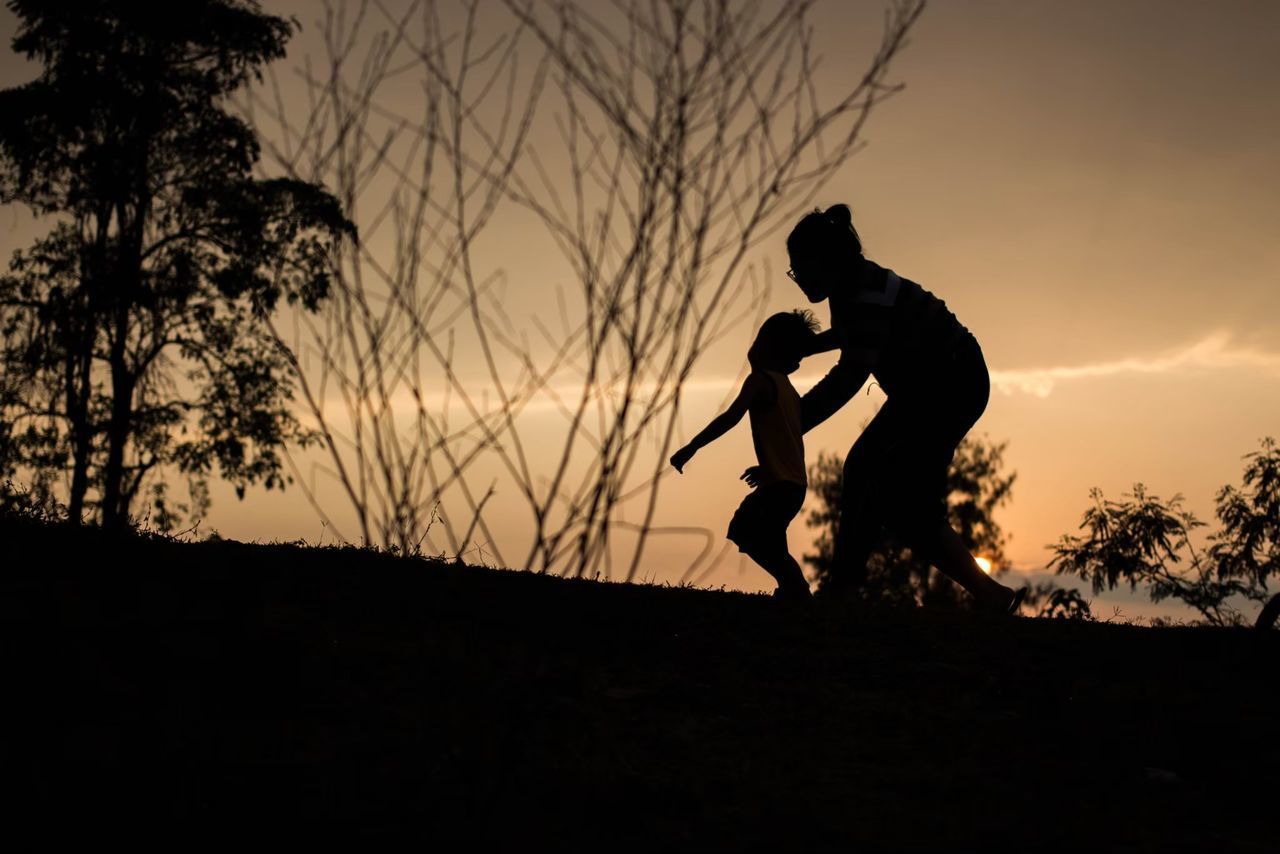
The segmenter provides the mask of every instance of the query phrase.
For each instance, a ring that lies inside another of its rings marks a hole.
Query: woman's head
[[[819,329],[819,323],[810,311],[798,309],[772,315],[762,324],[748,353],[748,360],[753,367],[791,373],[798,369],[801,359],[812,353],[811,344]]]
[[[791,264],[790,275],[812,303],[828,298],[835,283],[847,277],[863,259],[861,240],[851,221],[851,212],[847,205],[837,204],[822,211],[816,209],[802,218],[793,229],[787,239],[787,248]]]

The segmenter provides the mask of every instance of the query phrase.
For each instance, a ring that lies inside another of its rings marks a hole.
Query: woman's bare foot
[[[1027,586],[1016,589],[1001,586],[1003,595],[991,608],[992,613],[1015,616],[1019,615],[1020,609],[1027,592]]]
[[[1018,615],[1022,603],[1028,590],[1025,586],[1016,590],[999,584],[999,590],[980,606],[980,610],[984,613],[998,615]]]

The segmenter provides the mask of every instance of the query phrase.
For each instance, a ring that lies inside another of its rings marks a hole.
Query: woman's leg
[[[1001,584],[982,571],[958,534],[945,519],[934,528],[932,534],[926,534],[916,546],[931,564],[965,589],[982,605],[995,609],[1000,609],[1008,605],[1014,594],[1013,590]]]
[[[936,418],[921,423],[931,426],[942,426],[941,434],[930,430],[922,442],[929,455],[936,446],[938,455],[931,462],[926,456],[921,491],[931,505],[918,511],[922,520],[929,520],[913,529],[914,547],[934,566],[968,591],[981,605],[1000,609],[1012,601],[1015,592],[983,572],[957,532],[952,528],[946,518],[947,474],[957,446],[985,410],[990,394],[989,374],[976,340],[970,340],[957,350],[945,387],[948,393],[938,395],[942,411],[935,413]]]
[[[884,538],[883,504],[887,490],[884,481],[888,462],[892,456],[896,439],[901,430],[899,406],[892,401],[886,401],[852,446],[845,460],[843,472],[839,526],[836,531],[830,573],[825,586],[830,593],[853,593],[863,587],[867,578],[867,562],[874,549]]]

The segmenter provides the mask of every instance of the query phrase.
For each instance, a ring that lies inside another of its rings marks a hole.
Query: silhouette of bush
[[[1223,486],[1216,498],[1215,514],[1221,527],[1207,537],[1207,548],[1197,549],[1190,534],[1206,524],[1184,509],[1181,494],[1166,501],[1148,493],[1141,483],[1119,501],[1107,500],[1097,488],[1092,491],[1094,506],[1085,512],[1080,528],[1087,532],[1081,536],[1064,535],[1056,545],[1050,565],[1059,574],[1074,574],[1089,582],[1096,593],[1128,582],[1131,591],[1144,586],[1152,602],[1175,598],[1194,608],[1212,625],[1237,625],[1244,621],[1233,600],[1268,601],[1268,579],[1280,569],[1280,451],[1271,437],[1261,441],[1261,450],[1247,454],[1241,487]],[[1274,624],[1280,603],[1273,597],[1256,622],[1261,629]]]
[[[1051,582],[1037,584],[1024,601],[1024,605],[1036,608],[1036,617],[1055,619],[1086,620],[1090,621],[1094,619],[1089,603],[1077,589],[1059,587]]]

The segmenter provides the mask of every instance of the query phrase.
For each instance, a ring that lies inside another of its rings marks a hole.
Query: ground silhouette
[[[865,845],[903,849],[1274,850],[1273,804],[1280,750],[1274,737],[1280,635],[1242,629],[1154,628],[891,609],[854,611],[819,601],[803,608],[756,595],[575,581],[359,551],[106,535],[10,519],[0,522],[6,557],[0,572],[7,727],[3,763],[19,791],[6,800],[11,815],[36,821],[45,839],[81,833],[104,839],[156,834],[171,839],[331,840],[345,836],[559,847],[767,849]]]

